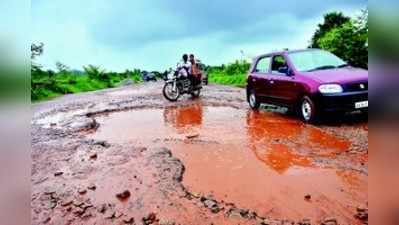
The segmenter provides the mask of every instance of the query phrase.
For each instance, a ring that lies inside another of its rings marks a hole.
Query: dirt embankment
[[[166,102],[161,95],[161,83],[153,83],[134,87],[128,87],[68,96],[33,106],[32,129],[32,224],[248,224],[366,224],[368,215],[367,209],[368,139],[367,121],[358,114],[336,119],[318,127],[303,124],[294,118],[275,112],[253,112],[248,109],[243,89],[218,86],[206,87],[200,99],[194,100],[183,98],[177,103]],[[269,111],[279,111],[269,107]]]

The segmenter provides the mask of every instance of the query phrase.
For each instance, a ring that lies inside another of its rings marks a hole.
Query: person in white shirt
[[[185,53],[182,57],[182,61],[178,63],[177,68],[177,70],[180,76],[188,77],[190,75],[191,65],[190,61],[188,61],[188,55],[186,54]]]

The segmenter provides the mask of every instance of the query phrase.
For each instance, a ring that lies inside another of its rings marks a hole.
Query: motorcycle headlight
[[[325,85],[320,85],[318,89],[319,89],[320,92],[324,94],[341,93],[343,92],[343,89],[341,85],[337,84],[323,84]]]

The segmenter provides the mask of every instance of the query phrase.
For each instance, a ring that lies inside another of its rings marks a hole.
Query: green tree
[[[311,40],[310,46],[308,47],[315,48],[320,48],[319,43],[319,39],[323,37],[324,35],[330,31],[335,28],[340,27],[344,24],[350,21],[350,17],[344,16],[342,12],[332,12],[324,15],[324,19],[323,23],[319,24],[318,23],[318,27]]]
[[[68,73],[70,70],[70,68],[66,65],[60,62],[56,62],[56,67],[58,72],[61,73]]]
[[[44,44],[42,43],[37,44],[33,43],[31,45],[31,59],[35,59],[38,55],[39,56],[43,54],[44,47]]]
[[[41,65],[40,65],[35,62],[34,61],[35,58],[43,54],[44,50],[44,44],[42,43],[37,44],[33,43],[31,45],[31,76],[33,76],[35,72],[37,72],[41,70]]]
[[[106,71],[99,66],[91,65],[87,65],[89,66],[83,66],[84,70],[89,77],[91,79],[95,79],[103,81],[106,81],[107,76]]]
[[[356,19],[352,21],[349,21],[342,25],[338,27],[332,29],[328,32],[318,39],[317,43],[320,48],[324,49],[333,53],[346,61],[350,64],[357,67],[368,68],[368,13],[367,11],[363,11],[361,16]]]

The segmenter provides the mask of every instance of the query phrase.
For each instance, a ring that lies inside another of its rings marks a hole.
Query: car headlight
[[[325,85],[320,85],[319,88],[318,88],[321,93],[325,94],[338,93],[342,93],[343,91],[343,89],[341,85],[337,84],[323,84]]]

